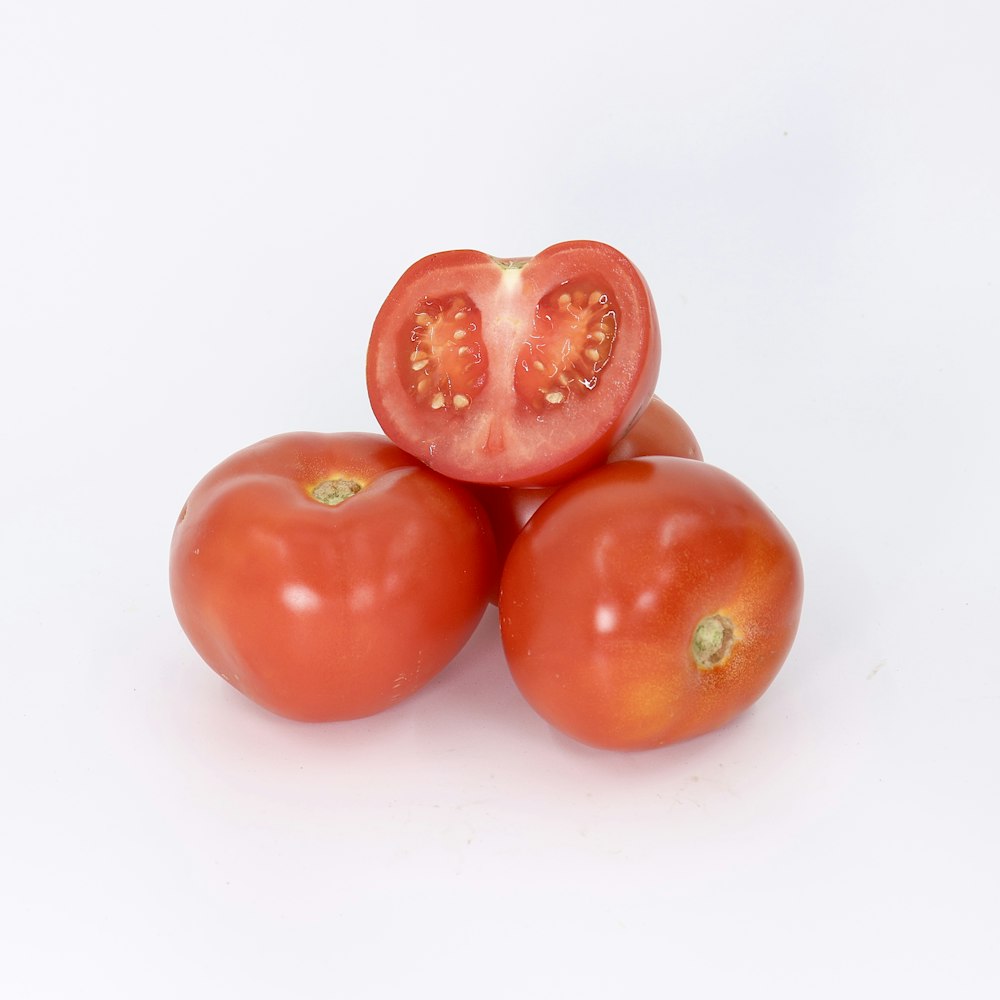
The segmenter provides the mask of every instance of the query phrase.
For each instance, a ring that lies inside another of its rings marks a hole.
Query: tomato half
[[[655,396],[628,432],[612,449],[606,461],[613,462],[636,457],[659,455],[702,460],[702,452],[692,430],[677,411]],[[501,568],[517,536],[544,501],[555,493],[559,487],[514,487],[474,486],[473,491],[487,511],[494,530]]]
[[[502,259],[469,249],[433,254],[410,267],[393,288],[375,319],[367,359],[368,393],[378,423],[394,442],[432,468],[455,479],[485,484],[546,485],[560,482],[602,461],[648,403],[659,373],[660,339],[654,305],[642,276],[624,255],[603,243],[580,241],[557,244],[532,258]]]
[[[503,570],[499,604],[503,645],[513,677],[529,703],[554,726],[578,740],[601,748],[642,749],[680,741],[721,727],[758,698],[772,681],[791,647],[799,618],[803,586],[800,559],[791,537],[764,504],[737,479],[713,466],[677,458],[652,457],[628,460],[600,468],[568,485],[539,509],[514,544]]]
[[[378,712],[417,690],[444,667],[467,641],[483,613],[495,576],[494,544],[485,512],[466,489],[430,471],[379,435],[294,433],[270,438],[227,458],[196,486],[177,520],[170,555],[170,587],[177,616],[192,644],[209,666],[255,702],[283,717],[313,721],[355,718]]]

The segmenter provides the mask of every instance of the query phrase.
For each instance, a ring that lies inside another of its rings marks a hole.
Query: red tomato
[[[625,436],[612,449],[607,458],[608,463],[644,456],[669,456],[686,458],[701,461],[703,457],[701,449],[690,427],[676,411],[658,397],[654,396],[642,414]]]
[[[367,360],[368,392],[376,418],[391,440],[435,470],[456,479],[485,484],[544,485],[558,483],[601,461],[649,402],[659,373],[660,339],[653,303],[643,278],[627,258],[605,244],[583,241],[556,244],[534,257],[504,260],[467,249],[430,255],[410,267],[393,288],[375,319]]]
[[[555,727],[582,742],[605,748],[642,749],[679,741],[719,728],[757,699],[772,681],[790,649],[798,623],[803,587],[800,561],[793,540],[762,502],[738,480],[715,467],[677,458],[652,457],[629,460],[602,467],[565,487],[538,511],[515,542],[504,568],[499,601],[503,646],[515,681],[530,704]]]
[[[170,556],[170,590],[179,621],[197,651],[216,672],[261,706],[289,718],[316,721],[356,718],[378,712],[419,689],[454,657],[478,624],[495,579],[495,551],[487,518],[476,500],[461,486],[431,472],[379,435],[295,433],[269,438],[226,459],[196,486],[177,521]]]
[[[680,415],[655,395],[640,417],[625,436],[613,447],[606,462],[619,461],[634,457],[660,455],[702,460],[702,452],[690,428]],[[476,486],[474,493],[486,509],[493,527],[501,567],[517,536],[544,501],[555,493],[559,487],[502,487]]]

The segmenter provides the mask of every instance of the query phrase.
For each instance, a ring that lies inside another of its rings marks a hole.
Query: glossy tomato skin
[[[702,461],[703,455],[699,444],[691,428],[678,412],[655,395],[648,405],[626,434],[611,450],[607,458],[608,463],[639,457],[652,456],[679,457]]]
[[[503,571],[499,604],[503,646],[514,680],[530,704],[558,730],[595,747],[631,750],[658,747],[718,729],[754,702],[772,682],[790,650],[798,625],[803,587],[801,563],[792,538],[762,502],[737,479],[713,466],[677,458],[644,457],[607,465],[570,484],[539,509],[514,544]]]
[[[293,433],[270,438],[232,455],[204,477],[191,494],[176,524],[170,554],[170,590],[180,625],[206,663],[248,697],[272,712],[297,720],[328,721],[363,717],[384,709],[417,690],[443,668],[465,644],[482,615],[495,576],[495,549],[485,513],[468,491],[423,467],[380,435]]]
[[[607,463],[645,456],[675,456],[699,461],[703,460],[702,451],[692,430],[679,413],[655,395],[639,418],[624,437],[616,444],[607,457]],[[501,568],[517,536],[544,501],[558,491],[559,487],[505,487],[477,486],[472,490],[488,512],[497,543],[498,564]]]
[[[396,283],[375,319],[366,362],[369,399],[380,426],[396,444],[438,472],[458,480],[489,485],[534,486],[559,484],[602,461],[649,403],[659,374],[661,336],[653,301],[643,276],[623,254],[608,245],[591,241],[574,241],[555,245],[530,258],[503,259],[467,249],[433,254],[412,265]]]

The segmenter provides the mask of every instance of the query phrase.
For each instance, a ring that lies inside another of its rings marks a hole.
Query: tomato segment
[[[531,258],[502,259],[470,250],[434,254],[414,264],[398,281],[375,318],[368,354],[367,379],[372,408],[383,430],[395,443],[437,471],[467,482],[512,485],[554,485],[602,461],[649,401],[659,373],[659,331],[652,300],[640,273],[621,253],[601,243],[580,241],[556,245]]]

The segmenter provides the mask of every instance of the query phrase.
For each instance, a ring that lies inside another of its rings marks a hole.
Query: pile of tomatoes
[[[802,572],[794,542],[766,506],[736,478],[702,461],[698,443],[680,415],[652,395],[660,368],[660,334],[650,290],[630,260],[608,245],[581,241],[555,245],[532,258],[500,259],[468,250],[434,254],[414,264],[397,282],[374,321],[366,377],[374,414],[386,434],[281,434],[240,451],[209,472],[193,490],[176,523],[170,557],[170,588],[178,619],[198,653],[221,676],[264,708],[293,719],[323,721],[357,718],[381,711],[417,690],[447,665],[471,636],[490,601],[498,603],[502,644],[513,678],[532,707],[559,730],[593,746],[633,750],[672,743],[718,728],[757,699],[775,677],[793,642],[801,606]]]

